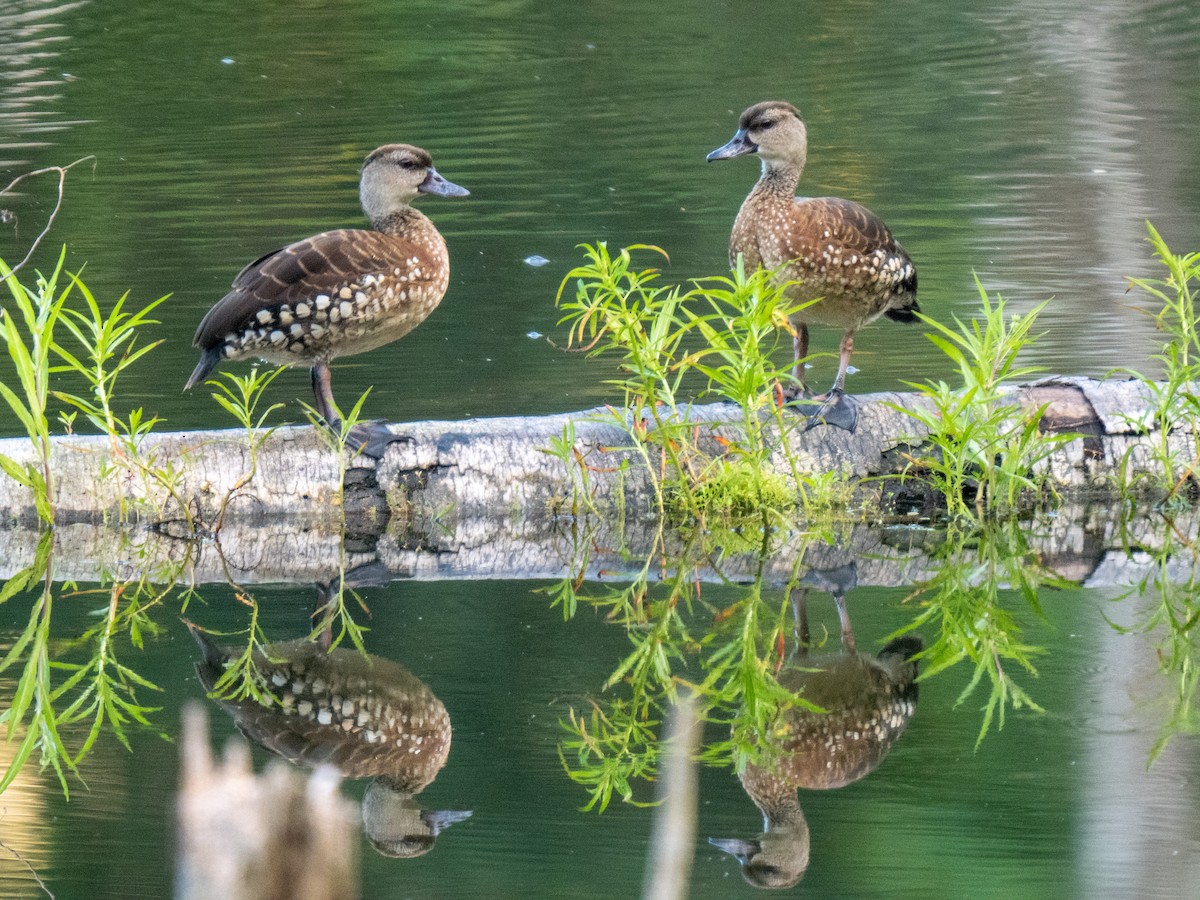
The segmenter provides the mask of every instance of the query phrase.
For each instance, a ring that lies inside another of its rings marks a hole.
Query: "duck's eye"
[[[766,120],[760,122],[755,126],[758,131],[766,130],[770,128],[775,124],[775,120]]]
[[[411,170],[417,168],[417,164],[413,160],[409,159],[402,159],[398,163],[400,167],[407,170]]]

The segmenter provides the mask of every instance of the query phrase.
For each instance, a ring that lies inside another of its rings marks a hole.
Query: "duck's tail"
[[[221,345],[205,349],[202,353],[200,359],[188,380],[183,390],[189,390],[195,385],[204,381],[207,377],[224,358],[222,353]]]

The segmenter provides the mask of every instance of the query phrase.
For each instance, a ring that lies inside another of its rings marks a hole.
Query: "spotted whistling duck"
[[[824,585],[832,591],[841,623],[842,653],[808,656],[809,634],[806,606],[808,587],[793,589],[791,596],[797,623],[798,659],[793,659],[779,676],[779,684],[826,711],[820,713],[797,705],[784,710],[775,726],[762,735],[762,760],[747,764],[740,777],[744,790],[764,816],[764,830],[756,839],[710,839],[709,843],[739,859],[745,881],[757,887],[791,887],[803,877],[809,863],[810,831],[797,796],[797,788],[820,790],[840,788],[864,778],[880,764],[911,718],[917,699],[917,655],[923,647],[919,636],[910,632],[893,640],[874,658],[858,651],[846,608],[844,586]]]
[[[708,162],[754,153],[762,159],[762,174],[741,207],[734,223],[729,248],[731,266],[741,256],[747,269],[763,268],[779,271],[779,278],[792,283],[787,295],[798,304],[815,300],[793,317],[795,362],[793,373],[800,392],[804,389],[803,367],[808,351],[808,320],[843,328],[837,377],[810,424],[823,421],[853,430],[857,418],[853,406],[844,398],[844,383],[857,330],[883,315],[900,322],[915,322],[917,275],[913,262],[877,215],[856,202],[833,197],[801,198],[794,196],[807,158],[807,130],[796,107],[784,101],[764,101],[744,110],[732,140],[707,155]]]
[[[335,432],[341,427],[331,388],[330,362],[337,357],[367,352],[401,338],[423,321],[441,301],[450,280],[447,244],[431,221],[409,204],[421,193],[460,198],[469,191],[444,179],[434,168],[428,151],[409,145],[393,144],[379,147],[367,156],[361,168],[360,201],[372,229],[341,229],[318,234],[272,252],[247,265],[234,280],[231,290],[207,312],[193,338],[202,355],[185,388],[203,381],[222,360],[255,357],[279,365],[310,366],[317,412]],[[352,430],[349,443],[366,455],[378,457],[396,437],[381,423],[369,423]]]
[[[415,797],[431,783],[446,763],[451,743],[451,721],[445,707],[425,683],[399,663],[346,648],[327,649],[307,640],[282,642],[254,651],[255,691],[239,698],[212,692],[246,648],[224,648],[191,622],[185,622],[203,655],[195,668],[205,689],[231,717],[241,732],[260,746],[300,767],[313,768],[320,764],[334,765],[346,779],[371,778],[362,802],[365,831],[373,846],[384,856],[411,858],[431,850],[440,832],[472,815],[469,810],[423,810]]]

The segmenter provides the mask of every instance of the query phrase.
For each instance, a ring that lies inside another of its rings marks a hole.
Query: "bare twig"
[[[65,180],[67,171],[79,164],[91,160],[95,163],[96,159],[95,155],[89,155],[63,166],[51,166],[31,171],[18,176],[0,191],[0,196],[5,195],[20,183],[28,178],[53,172],[58,174],[58,185],[56,202],[43,229],[35,239],[24,257],[17,265],[13,266],[5,280],[14,276],[31,258],[41,242],[49,232],[62,205],[65,188]]]
[[[12,856],[26,867],[43,892],[50,898],[54,898],[55,896],[44,882],[30,862],[18,851],[1,841],[0,842],[0,848],[12,854]]]

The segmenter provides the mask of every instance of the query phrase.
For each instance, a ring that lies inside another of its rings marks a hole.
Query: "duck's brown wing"
[[[793,258],[807,255],[819,257],[832,244],[838,257],[850,254],[866,255],[879,250],[902,257],[908,263],[908,256],[896,241],[883,221],[866,207],[856,202],[834,197],[797,198],[793,209],[794,221],[786,231]]]
[[[881,219],[860,203],[836,197],[816,198],[798,198],[793,208],[795,221],[789,229],[785,254],[788,258],[805,260],[810,269],[824,268],[821,274],[843,268],[847,275],[867,279],[874,272],[878,277],[878,283],[892,294],[887,304],[889,315],[895,313],[902,317],[916,310],[917,274],[912,260]]]
[[[301,301],[311,301],[319,295],[335,297],[339,291],[367,275],[403,276],[408,285],[426,283],[437,269],[428,250],[418,242],[409,242],[381,232],[355,229],[342,229],[327,232],[302,240],[267,254],[246,266],[234,280],[231,290],[209,310],[199,325],[194,340],[194,346],[205,349],[218,345],[227,334],[239,332],[253,321],[260,311],[274,312],[287,303],[294,309]]]

